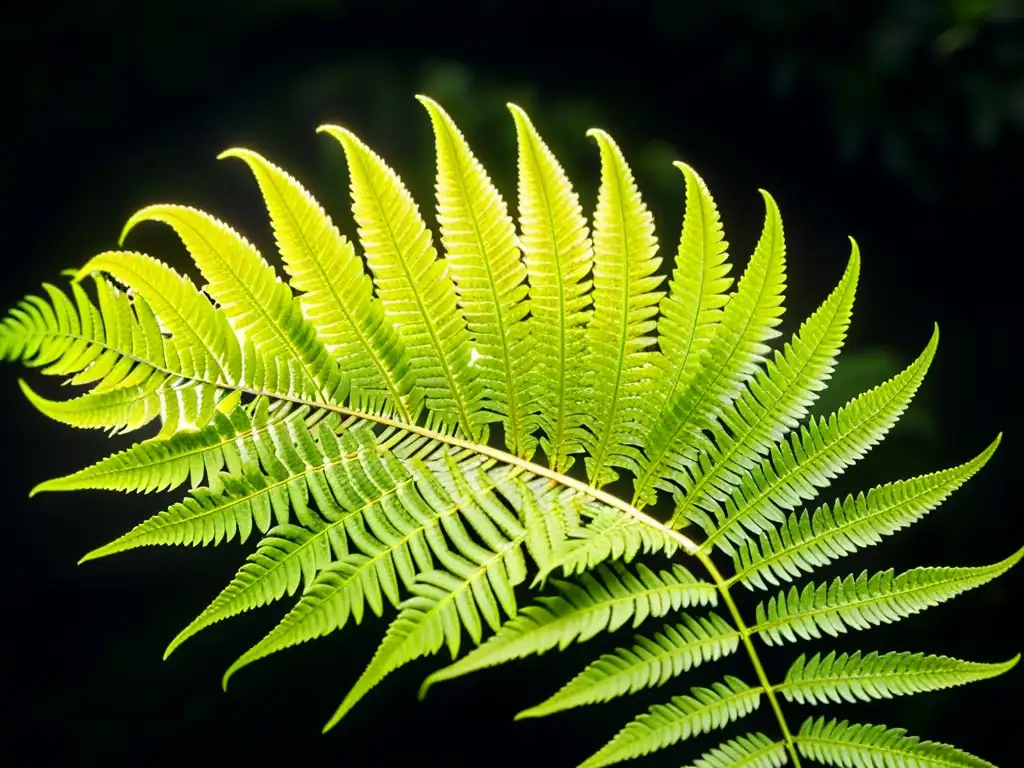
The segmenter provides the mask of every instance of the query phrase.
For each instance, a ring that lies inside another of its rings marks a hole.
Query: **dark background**
[[[188,202],[229,220],[272,253],[272,241],[254,185],[240,164],[213,160],[228,145],[259,150],[303,179],[351,235],[342,153],[312,130],[324,121],[348,124],[402,173],[430,219],[433,164],[429,122],[412,94],[428,93],[447,107],[510,200],[514,199],[514,134],[505,101],[524,106],[574,178],[586,208],[593,208],[598,159],[585,129],[600,125],[619,140],[655,213],[666,257],[676,250],[683,186],[670,161],[683,158],[703,173],[722,210],[734,262],[742,266],[760,230],[760,186],[774,193],[786,221],[790,274],[785,331],[793,331],[840,277],[848,254],[846,235],[857,237],[865,259],[852,330],[826,408],[896,373],[922,349],[936,320],[942,333],[938,356],[917,400],[891,436],[835,487],[841,493],[967,461],[1004,429],[1005,443],[983,473],[911,530],[825,574],[930,564],[977,565],[1002,559],[1024,543],[1019,494],[1010,490],[1019,473],[1020,183],[1024,169],[1024,30],[1019,5],[995,0],[794,0],[783,2],[439,3],[224,2],[131,3],[99,1],[36,3],[0,12],[4,99],[1,305],[6,306],[115,242],[127,215],[149,202]],[[219,690],[220,672],[285,613],[283,603],[218,625],[161,662],[166,643],[226,584],[245,555],[236,543],[215,550],[147,549],[76,567],[78,557],[167,505],[168,500],[86,492],[26,499],[29,487],[97,459],[115,445],[49,422],[20,398],[13,366],[2,376],[6,593],[3,670],[9,765],[237,764],[277,760],[392,765],[575,765],[645,706],[732,672],[754,682],[743,654],[646,694],[541,720],[512,724],[511,715],[553,692],[600,652],[631,641],[629,633],[439,686],[423,704],[414,700],[418,683],[443,657],[422,660],[391,676],[326,737],[318,732],[375,647],[386,625],[378,620],[271,658],[239,674],[227,695]],[[802,649],[920,650],[982,661],[1005,660],[1021,650],[1018,615],[1024,572],[1020,571],[906,622]],[[1010,767],[1024,672],[1018,669],[997,680],[934,694],[835,710],[845,718],[901,726]],[[679,766],[725,738],[714,733],[636,764]],[[181,247],[140,232],[134,243],[184,269]],[[767,659],[776,678],[799,650],[789,645]],[[767,705],[751,725],[774,730]]]

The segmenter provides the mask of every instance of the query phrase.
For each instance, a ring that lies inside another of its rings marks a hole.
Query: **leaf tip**
[[[543,716],[543,712],[536,706],[521,711],[515,714],[513,718],[514,721],[537,718]]]
[[[92,560],[98,559],[104,556],[103,547],[92,550],[79,559],[76,565],[81,565]]]
[[[191,625],[177,634],[168,645],[164,651],[162,659],[166,661],[172,653],[186,641],[193,634],[189,631]]]
[[[57,484],[57,480],[51,479],[42,482],[33,487],[29,492],[28,498],[33,499],[37,494],[53,490],[61,490]]]
[[[433,99],[423,94],[415,94],[414,98],[429,110],[436,109],[441,110],[440,105]]]
[[[220,152],[216,157],[217,160],[221,160],[231,158],[237,158],[247,162],[250,158],[255,159],[256,153],[247,149],[239,147],[231,147]]]
[[[229,681],[235,671],[237,671],[238,666],[237,661],[227,669],[222,676],[221,681],[222,691],[225,692],[227,691]]]
[[[418,690],[417,697],[421,702],[426,696],[434,681],[434,676],[430,675],[423,681]]]

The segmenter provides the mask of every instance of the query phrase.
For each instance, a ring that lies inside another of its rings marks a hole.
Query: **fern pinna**
[[[158,421],[159,434],[68,476],[43,482],[36,491],[91,489],[144,492],[190,486],[185,498],[82,560],[145,546],[260,540],[229,585],[168,646],[167,653],[212,624],[291,595],[298,597],[280,623],[228,668],[223,682],[253,661],[385,612],[395,612],[377,651],[327,724],[329,729],[397,667],[446,647],[453,661],[427,677],[420,694],[439,682],[623,628],[644,629],[632,643],[600,657],[519,717],[540,717],[660,686],[675,695],[641,713],[581,764],[595,768],[642,756],[770,707],[778,726],[770,733],[739,733],[691,763],[702,768],[764,768],[811,761],[843,766],[988,766],[984,760],[897,729],[813,715],[797,725],[789,704],[827,705],[932,691],[1002,674],[1018,661],[990,664],[908,652],[801,653],[782,680],[769,680],[757,649],[894,622],[999,577],[1024,556],[1023,549],[990,566],[917,568],[808,582],[813,571],[918,521],[988,462],[1000,439],[967,463],[827,503],[817,503],[820,492],[882,439],[910,404],[937,350],[937,331],[910,367],[822,418],[807,414],[834,369],[851,317],[861,261],[856,243],[837,287],[780,349],[769,348],[783,314],[786,254],[780,210],[766,192],[764,230],[740,279],[734,280],[716,202],[694,169],[677,162],[685,188],[685,215],[675,260],[665,275],[653,223],[621,150],[605,131],[592,130],[602,166],[596,208],[589,222],[565,173],[522,109],[510,106],[518,144],[518,217],[514,217],[450,117],[434,101],[421,96],[435,133],[441,254],[413,199],[395,172],[349,129],[323,126],[347,158],[359,251],[296,180],[252,150],[223,152],[248,166],[266,203],[288,282],[283,282],[253,245],[221,221],[188,206],[151,205],[130,218],[121,240],[143,223],[160,222],[178,234],[202,275],[202,287],[150,256],[122,249],[96,255],[64,285],[24,299],[0,325],[0,355],[88,389],[69,400],[50,400],[21,384],[31,403],[58,422],[121,434]],[[751,674],[691,689],[676,677],[742,649],[751,662]],[[742,615],[733,596],[736,586],[768,593],[752,615]],[[605,486],[632,477],[632,497],[611,494]],[[658,500],[672,503],[663,521],[644,511]]]

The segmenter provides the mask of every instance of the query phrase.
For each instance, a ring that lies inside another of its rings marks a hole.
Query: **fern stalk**
[[[723,601],[728,609],[762,688],[771,706],[785,741],[786,747],[795,768],[800,768],[800,757],[792,734],[773,686],[768,678],[752,640],[752,632],[747,626],[733,598],[726,582],[708,554],[699,550],[693,553],[705,568],[713,580]]]

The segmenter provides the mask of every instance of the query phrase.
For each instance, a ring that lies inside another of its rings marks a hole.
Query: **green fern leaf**
[[[231,677],[242,668],[273,653],[326,635],[345,626],[350,616],[357,624],[361,623],[367,605],[378,618],[383,613],[383,596],[393,605],[399,604],[398,582],[391,549],[383,549],[375,556],[368,556],[361,553],[351,553],[326,566],[307,587],[301,599],[276,627],[263,639],[233,663],[223,676],[222,685],[225,690]]]
[[[1010,661],[992,664],[963,661],[942,656],[932,656],[919,653],[870,653],[863,656],[859,651],[852,654],[830,653],[823,658],[819,653],[808,659],[802,654],[791,666],[783,683],[774,687],[788,700],[803,704],[856,702],[944,689],[998,676],[1013,668],[1019,662],[1019,655]]]
[[[505,551],[500,551],[489,561],[479,564],[478,570],[470,576],[456,577],[446,572],[436,571],[419,574],[420,582],[412,587],[415,596],[401,605],[402,610],[390,627],[374,658],[325,726],[325,731],[331,728],[370,690],[395,669],[419,657],[435,653],[446,644],[452,658],[457,658],[461,644],[461,634],[464,626],[473,641],[479,643],[483,632],[481,615],[495,631],[500,623],[496,605],[501,602],[510,616],[516,615],[512,588],[522,580],[514,577],[504,565]],[[507,544],[507,549],[516,551],[520,541],[514,540]]]
[[[485,406],[503,417],[506,445],[513,454],[529,458],[535,451],[538,421],[532,405],[530,362],[532,342],[524,319],[528,311],[526,273],[517,244],[514,224],[507,212],[506,204],[469,148],[457,126],[435,101],[419,96],[433,123],[437,152],[437,203],[442,243],[473,342]]]
[[[763,360],[768,349],[764,342],[779,335],[774,328],[781,321],[783,295],[785,284],[785,248],[781,216],[772,197],[762,190],[767,210],[763,232],[749,264],[724,310],[711,342],[702,354],[700,367],[669,404],[652,431],[634,483],[634,503],[639,506],[654,503],[657,488],[675,492],[677,479],[693,464],[698,452],[709,443],[700,430],[711,425],[723,406],[737,397]]]
[[[516,719],[544,716],[575,707],[607,701],[616,697],[634,693],[644,688],[658,686],[704,662],[716,660],[737,651],[741,634],[713,612],[705,617],[695,618],[682,613],[683,623],[667,626],[651,638],[637,637],[637,644],[630,649],[621,648],[596,660],[549,699],[516,715]]]
[[[601,632],[615,630],[631,619],[634,629],[647,618],[663,616],[670,611],[693,605],[715,604],[717,594],[712,584],[696,580],[690,572],[680,566],[656,574],[641,564],[636,565],[635,574],[616,562],[614,568],[598,567],[597,578],[588,573],[581,574],[578,583],[552,580],[561,596],[538,598],[539,605],[528,606],[484,644],[457,662],[430,675],[420,689],[421,697],[435,683],[532,654],[541,653],[556,647],[563,649],[573,642],[583,642]]]
[[[721,419],[712,426],[713,446],[700,455],[698,463],[692,470],[694,479],[687,473],[678,477],[684,493],[673,514],[670,525],[678,528],[687,520],[700,520],[707,531],[709,521],[701,506],[717,512],[718,506],[714,499],[724,499],[741,481],[751,463],[756,461],[802,421],[832,372],[850,322],[860,263],[859,250],[854,242],[849,264],[838,286],[815,313],[805,321],[791,343],[757,372],[740,397],[721,413]]]
[[[588,454],[585,463],[591,484],[598,488],[619,478],[613,467],[636,467],[643,442],[653,422],[649,395],[655,356],[650,350],[656,339],[650,334],[656,327],[657,304],[664,293],[655,290],[665,278],[655,273],[662,261],[654,255],[657,249],[653,219],[641,199],[632,174],[616,143],[604,132],[594,129],[588,133],[597,140],[601,157],[601,182],[594,220],[593,313],[587,328],[589,382],[585,412],[586,437],[583,444]]]
[[[785,741],[774,741],[761,733],[752,733],[726,742],[701,756],[688,768],[780,768],[788,762]]]
[[[561,473],[573,463],[572,455],[581,452],[586,435],[582,410],[586,384],[582,374],[586,348],[585,326],[590,317],[591,283],[588,277],[593,265],[593,251],[586,223],[576,194],[554,155],[538,134],[524,111],[509,104],[515,123],[518,143],[519,211],[521,242],[529,283],[530,334],[535,338],[535,368],[531,380],[540,423],[545,435],[540,441],[550,466]]]
[[[263,357],[272,357],[284,361],[292,375],[292,382],[297,388],[294,394],[313,398],[323,402],[337,402],[342,394],[345,383],[312,326],[303,316],[297,301],[287,286],[278,280],[273,269],[250,243],[224,223],[203,212],[188,207],[172,205],[154,205],[140,210],[128,220],[121,235],[122,243],[133,228],[143,221],[159,221],[171,227],[178,235],[208,282],[205,289],[218,304],[231,322],[235,332],[248,340]],[[118,258],[115,253],[107,258]]]
[[[672,697],[671,703],[652,706],[648,712],[639,716],[619,732],[605,747],[582,763],[580,768],[597,768],[645,755],[696,735],[720,728],[751,713],[758,708],[762,692],[761,688],[751,688],[736,677],[728,676],[724,682],[716,683],[710,688],[694,688],[689,696]]]
[[[22,392],[34,407],[49,418],[72,427],[110,430],[110,434],[121,434],[140,429],[161,416],[166,420],[160,436],[171,434],[178,430],[182,415],[189,424],[194,420],[207,421],[212,418],[215,411],[212,391],[176,390],[166,378],[159,376],[147,376],[148,371],[139,371],[147,380],[141,384],[126,384],[115,389],[101,392],[92,392],[67,400],[50,400],[36,393],[23,381],[18,381]]]
[[[308,585],[312,582],[315,572],[330,563],[331,553],[325,546],[327,541],[299,526],[287,525],[272,528],[261,542],[256,552],[250,555],[233,580],[201,614],[174,638],[165,651],[165,659],[186,640],[212,624],[282,598],[285,593],[293,595],[302,580]]]
[[[459,425],[470,439],[482,439],[481,425],[491,418],[481,408],[482,393],[477,369],[470,365],[471,341],[465,321],[456,304],[456,291],[445,262],[438,260],[428,231],[412,198],[395,172],[378,156],[349,131],[338,126],[322,126],[318,128],[338,141],[344,149],[350,172],[353,209],[366,259],[373,273],[375,286],[387,316],[396,327],[408,351],[411,374],[425,392],[428,406]]]
[[[662,372],[652,381],[650,396],[654,402],[658,422],[665,416],[665,409],[675,401],[685,384],[691,380],[703,363],[703,353],[711,342],[722,316],[722,309],[728,301],[727,291],[734,281],[728,275],[731,268],[719,214],[712,196],[702,178],[686,164],[675,162],[684,177],[686,192],[686,208],[680,240],[668,292],[659,303],[658,342],[663,354],[654,359]]]
[[[869,578],[866,570],[857,577],[837,578],[828,584],[809,583],[801,590],[795,588],[756,606],[757,625],[752,628],[770,645],[800,639],[820,638],[823,633],[834,636],[851,629],[863,629],[883,623],[891,623],[926,609],[986,583],[1006,572],[1024,556],[1024,547],[1005,560],[989,566],[953,568],[916,568],[894,577],[892,569],[878,573]]]
[[[266,400],[259,400],[259,406],[251,417],[243,407],[232,408],[229,413],[217,412],[211,424],[201,430],[182,430],[166,439],[153,439],[138,443],[72,474],[43,482],[33,489],[32,495],[40,492],[91,489],[146,492],[169,490],[188,482],[192,488],[197,488],[205,477],[214,483],[220,471],[226,469],[233,476],[242,470],[242,452],[254,453],[257,449],[254,442],[270,428],[270,417]],[[293,411],[285,418],[302,418],[303,411]]]
[[[749,588],[768,589],[766,582],[777,586],[865,547],[880,543],[883,538],[921,519],[984,466],[998,447],[1001,436],[997,436],[991,445],[971,462],[940,472],[880,486],[856,497],[850,496],[832,506],[823,505],[812,513],[790,514],[778,529],[772,528],[759,534],[759,541],[748,541],[739,547],[734,560],[736,572],[728,583],[739,581]]]
[[[365,273],[351,243],[343,237],[317,202],[295,179],[254,152],[237,148],[222,152],[219,158],[233,157],[243,160],[255,175],[269,212],[279,250],[292,287],[301,292],[300,304],[327,350],[342,366],[357,392],[386,392],[391,409],[405,422],[416,422],[421,395],[408,372],[408,352],[379,301],[374,299],[370,279]]]
[[[299,181],[253,151],[235,148],[220,155],[243,160],[258,182],[284,268],[282,279],[249,241],[212,216],[180,205],[149,206],[129,219],[121,239],[141,221],[158,220],[175,230],[204,278],[200,285],[146,254],[107,250],[73,271],[68,289],[46,284],[0,319],[0,355],[78,388],[67,400],[51,400],[21,383],[30,403],[61,423],[118,433],[158,425],[159,434],[32,491],[90,488],[142,492],[190,486],[185,498],[82,559],[153,545],[207,545],[264,534],[234,578],[170,644],[166,653],[213,624],[300,592],[284,619],[226,670],[224,680],[255,660],[397,608],[379,648],[327,724],[328,729],[395,669],[447,646],[452,662],[425,679],[420,695],[434,682],[593,638],[692,606],[722,604],[729,614],[676,615],[659,629],[595,660],[545,701],[520,713],[524,719],[639,693],[743,648],[756,674],[756,688],[732,678],[647,710],[583,765],[591,768],[638,757],[750,714],[766,698],[780,734],[737,736],[699,757],[694,768],[775,768],[807,757],[847,767],[977,768],[990,765],[950,747],[908,737],[903,730],[810,719],[797,734],[787,723],[787,704],[860,701],[952,687],[1003,673],[1018,663],[984,664],[913,653],[800,655],[784,681],[772,682],[753,637],[772,645],[894,622],[987,583],[1024,558],[1024,548],[995,566],[886,571],[791,587],[757,606],[749,622],[731,588],[779,586],[916,523],[982,467],[1000,441],[966,464],[811,508],[821,491],[883,439],[912,401],[936,352],[937,331],[912,366],[826,417],[804,419],[831,375],[849,325],[861,261],[856,242],[841,281],[786,345],[770,349],[783,313],[787,263],[781,216],[767,192],[764,229],[735,290],[716,203],[701,178],[683,164],[687,213],[666,292],[652,219],[623,153],[607,133],[593,129],[602,165],[596,208],[589,223],[565,173],[522,109],[510,104],[517,140],[518,208],[515,219],[455,123],[437,102],[420,96],[434,129],[440,254],[409,190],[383,160],[345,128],[322,126],[344,149],[361,255]],[[637,559],[691,556],[710,578],[703,582],[677,561],[657,573]],[[641,510],[667,490],[675,510],[666,524]],[[632,473],[633,503],[603,489],[625,472]],[[520,611],[518,590],[542,589],[560,568],[552,589]],[[719,550],[734,558],[731,578],[719,571]],[[692,522],[706,534],[700,544],[679,530]],[[580,459],[587,479],[566,473]]]
[[[734,544],[741,544],[778,523],[785,523],[784,512],[793,510],[799,503],[813,500],[824,487],[862,457],[885,436],[906,409],[920,385],[934,356],[938,341],[937,326],[925,350],[908,368],[884,383],[854,398],[836,412],[820,419],[811,418],[805,426],[772,449],[770,455],[750,470],[715,515],[720,522],[708,532],[708,538],[700,545],[703,552],[716,545],[731,555],[735,552]]]
[[[821,763],[846,768],[876,768],[880,766],[913,766],[917,768],[996,768],[993,764],[942,743],[921,740],[917,737],[907,736],[905,729],[874,725],[859,725],[841,721],[809,718],[802,726],[795,740],[802,756]]]

